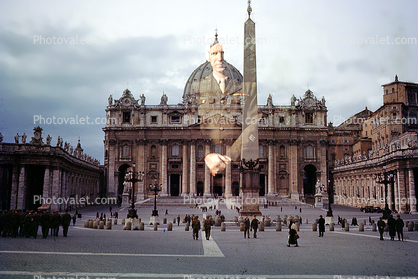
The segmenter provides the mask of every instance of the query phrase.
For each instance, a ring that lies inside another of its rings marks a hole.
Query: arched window
[[[216,145],[215,148],[215,153],[220,154],[222,154],[222,149],[221,145]]]
[[[257,157],[261,158],[264,158],[264,146],[263,145],[259,145],[259,156]]]
[[[198,148],[198,158],[203,158],[204,156],[203,150],[203,146],[201,145],[199,145]]]
[[[313,146],[310,146],[310,145],[306,147],[306,158],[309,159],[314,159],[314,150]]]
[[[123,145],[122,150],[122,157],[125,158],[129,158],[130,156],[130,149],[129,145],[125,144],[127,145]]]
[[[281,158],[287,157],[285,155],[285,148],[282,144],[280,147],[280,154],[279,154]]]
[[[172,146],[172,156],[174,157],[178,157],[179,155],[179,146],[175,144],[175,145]]]
[[[154,158],[156,157],[157,149],[155,145],[153,145],[151,146],[151,150],[150,154],[151,152],[151,157],[155,157]]]

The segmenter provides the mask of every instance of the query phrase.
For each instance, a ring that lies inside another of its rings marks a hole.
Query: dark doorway
[[[204,183],[201,181],[200,180],[197,184],[197,195],[199,196],[203,196],[204,190]]]
[[[239,196],[239,182],[235,181],[234,183],[233,181],[232,188],[232,195],[235,196]]]
[[[171,196],[179,196],[180,177],[180,175],[178,174],[171,174],[170,177],[170,192]]]
[[[317,171],[316,167],[310,164],[310,165],[305,166],[303,176],[303,181],[304,193],[305,197],[308,196],[313,196],[315,193],[316,175],[316,171]]]
[[[127,170],[130,166],[126,164],[125,164],[121,166],[120,165],[118,172],[119,170],[118,181],[118,187],[117,191],[118,195],[118,200],[121,204],[122,200],[122,196],[124,188],[124,185],[123,185],[125,178],[125,176],[127,172]],[[131,198],[131,195],[130,196]]]
[[[12,180],[12,176],[13,166],[11,165],[3,165],[1,166],[0,167],[0,209],[2,210],[6,210],[10,209],[11,192]]]
[[[265,196],[265,174],[260,174],[260,182],[259,186],[260,184],[259,196]]]
[[[26,192],[25,209],[30,210],[37,210],[38,207],[42,205],[41,199],[36,199],[36,202],[33,196],[42,196],[43,192],[43,186],[44,178],[45,166],[29,165],[25,167],[26,175]]]
[[[223,192],[223,176],[222,174],[218,174],[214,177],[213,178],[213,194],[217,195],[218,196],[222,196]]]

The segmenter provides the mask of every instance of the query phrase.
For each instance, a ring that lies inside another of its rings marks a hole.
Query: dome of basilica
[[[205,79],[212,74],[212,67],[210,62],[206,61],[194,70],[188,79],[185,86],[183,96],[183,101],[187,103],[187,100],[195,99],[199,99],[199,98],[202,93],[206,93],[213,92],[213,90],[207,82],[205,82]],[[226,66],[229,70],[229,75],[237,84],[241,84],[243,80],[243,76],[235,67],[225,61]]]

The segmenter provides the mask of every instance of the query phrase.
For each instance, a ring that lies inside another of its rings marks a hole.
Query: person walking
[[[212,225],[211,222],[209,214],[204,221],[203,224],[204,227],[206,240],[209,240],[210,236],[211,226]]]
[[[68,212],[68,210],[66,210],[64,214],[62,216],[63,237],[67,237],[68,231],[69,225],[70,227],[71,220],[71,216]]]
[[[396,229],[398,237],[398,240],[401,241],[401,237],[403,242],[403,231],[404,223],[400,216],[400,214],[398,214],[397,217],[395,224],[396,225]]]
[[[383,240],[381,241],[385,240],[383,238],[384,227],[385,229],[386,224],[383,220],[381,216],[379,220],[377,223],[378,228],[380,236],[380,240]]]
[[[247,215],[244,221],[244,238],[246,238],[248,236],[249,239],[250,237],[249,231],[250,227],[250,221],[248,216]]]
[[[290,247],[290,245],[295,245],[295,247],[299,247],[298,244],[297,240],[299,237],[297,233],[297,228],[296,224],[292,221],[290,221],[289,228],[288,245],[286,246]]]
[[[257,238],[257,233],[259,221],[257,220],[256,215],[254,215],[254,218],[251,222],[251,227],[254,231],[254,238]]]
[[[319,232],[319,237],[323,237],[324,236],[325,228],[325,220],[322,216],[321,214],[319,220],[318,218]]]
[[[178,215],[177,218],[177,223],[179,227],[180,221],[180,215]]]
[[[390,215],[388,219],[389,232],[390,238],[393,242],[396,234],[396,221],[393,217],[393,215]]]
[[[193,235],[193,239],[198,240],[198,235],[200,228],[201,230],[201,225],[197,215],[193,217],[192,225]]]

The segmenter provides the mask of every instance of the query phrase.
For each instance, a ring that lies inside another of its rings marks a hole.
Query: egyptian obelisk
[[[242,138],[241,161],[241,176],[242,198],[242,209],[239,215],[260,215],[258,197],[259,199],[259,190],[260,178],[258,166],[259,145],[258,132],[258,121],[257,90],[256,52],[255,25],[251,18],[251,1],[249,0],[247,9],[248,17],[244,27],[244,60],[243,104]]]

